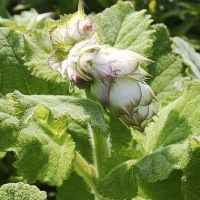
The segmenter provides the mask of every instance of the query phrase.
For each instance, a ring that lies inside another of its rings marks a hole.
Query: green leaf
[[[46,182],[50,185],[56,185],[58,186],[62,184],[63,180],[67,179],[72,169],[72,163],[75,154],[74,149],[74,143],[71,138],[66,132],[67,128],[68,122],[74,121],[84,125],[91,124],[93,128],[100,131],[100,133],[105,133],[108,129],[100,106],[94,102],[90,100],[64,96],[55,96],[23,95],[19,92],[15,92],[8,95],[8,99],[7,101],[3,99],[0,105],[0,132],[1,136],[0,143],[0,151],[15,151],[17,160],[15,164],[18,174],[22,175],[27,181],[32,183],[38,180],[42,182]]]
[[[61,185],[64,179],[67,179],[71,171],[72,167],[72,162],[75,155],[74,149],[75,149],[74,143],[71,138],[66,132],[66,128],[67,124],[66,121],[60,120],[55,120],[49,111],[45,108],[41,106],[36,110],[31,119],[29,119],[29,123],[25,126],[21,120],[21,117],[16,117],[16,110],[9,99],[9,103],[4,100],[3,99],[0,108],[0,151],[13,151],[16,155],[17,160],[14,165],[17,169],[18,174],[22,175],[27,181],[31,183],[37,180],[42,182],[46,182],[50,185]],[[8,106],[9,110],[5,110]],[[23,109],[27,109],[24,106]]]
[[[199,148],[195,148],[194,152],[193,150],[193,156],[192,154],[191,160],[189,164],[184,171],[184,175],[182,181],[183,181],[183,185],[184,197],[186,199],[194,200],[198,200],[200,196],[200,174],[199,176],[200,168],[200,148],[198,147]]]
[[[77,175],[74,173],[72,173],[71,177],[66,181],[65,181],[61,187],[57,188],[57,194],[56,199],[59,200],[73,199],[74,200],[80,200],[81,197],[81,200],[93,200],[94,198],[92,194],[90,193],[89,189],[85,183],[86,182],[83,182],[82,178]]]
[[[71,119],[79,123],[84,124],[91,123],[92,127],[95,128],[99,129],[102,133],[104,133],[109,130],[108,129],[107,125],[104,118],[101,107],[98,104],[91,100],[87,99],[68,96],[55,96],[47,95],[49,96],[41,95],[23,95],[18,92],[13,92],[15,93],[9,94],[9,97],[12,97],[21,113],[19,114],[22,118],[25,123],[27,123],[29,119],[33,116],[33,113],[39,108],[37,107],[43,106],[47,108],[51,112],[55,119]]]
[[[188,139],[192,135],[200,135],[199,123],[199,119],[200,115],[199,108],[200,104],[199,103],[200,96],[199,95],[200,84],[197,80],[197,82],[192,82],[188,83],[186,88],[181,96],[176,100],[172,103],[162,109],[158,114],[159,117],[154,117],[155,122],[151,123],[146,129],[146,135],[144,139],[145,152],[151,152],[158,148],[164,147],[171,144],[180,143]]]
[[[168,98],[172,96],[177,96],[177,94],[179,94],[183,87],[183,83],[187,80],[183,76],[183,67],[182,60],[172,52],[171,46],[171,42],[167,28],[162,24],[157,24],[159,25],[154,25],[154,27],[156,31],[156,40],[153,47],[154,51],[153,55],[153,59],[155,62],[148,66],[148,70],[151,75],[152,75],[152,79],[150,80],[150,84],[157,97],[159,100]]]
[[[4,184],[4,185],[0,187],[0,200],[23,200],[27,199],[32,200],[46,200],[47,198],[47,196],[45,192],[41,191],[35,186],[33,186],[19,182],[20,183],[12,183]]]
[[[1,0],[0,9],[0,16],[4,17],[8,17],[9,15],[7,9],[8,3],[9,5],[10,0]]]
[[[176,144],[167,146],[147,155],[136,164],[137,173],[142,180],[149,182],[154,182],[167,179],[171,172],[175,170],[183,169],[186,167],[190,160],[190,153],[189,144],[183,144]]]
[[[137,186],[135,178],[135,175],[133,171],[133,166],[135,162],[134,160],[130,160],[130,161],[125,162],[115,168],[114,168],[103,178],[99,180],[98,185],[98,189],[100,193],[101,194],[105,197],[108,197],[112,199],[124,200],[125,199],[129,200],[136,196],[137,194]]]
[[[144,180],[138,180],[138,184],[139,194],[145,199],[133,199],[136,200],[152,200],[150,199],[157,200],[168,200],[169,198],[169,197],[174,199],[175,200],[183,200],[182,183],[181,181],[182,175],[183,174],[181,170],[174,170],[167,179],[161,181],[153,182],[148,182]]]
[[[110,135],[111,139],[112,147],[114,150],[119,150],[123,148],[127,147],[127,146],[131,140],[131,132],[129,128],[124,124],[120,120],[113,116],[111,116],[109,126],[111,131]]]
[[[33,30],[33,29],[37,29],[44,32],[48,33],[48,32],[53,25],[54,24],[52,19],[50,17],[54,13],[48,13],[38,14],[36,10],[34,9],[29,10],[31,11],[24,11],[19,15],[15,15],[11,18],[10,16],[10,19],[0,17],[0,25],[4,27],[12,28],[17,31],[23,32],[27,32]]]
[[[53,81],[58,83],[65,82],[65,81],[57,71],[53,70],[49,67],[48,62],[49,57],[53,50],[51,44],[49,36],[40,32],[35,32],[30,35],[31,36],[26,35],[25,38],[25,58],[24,56],[25,66],[30,70],[34,76],[47,80]]]
[[[18,90],[26,94],[66,94],[67,86],[63,84],[57,85],[59,84],[48,82],[32,76],[28,70],[24,67],[24,63],[22,59],[24,55],[24,41],[23,37],[14,31],[8,28],[0,28],[0,46],[1,44],[0,57],[1,60],[0,65],[0,81],[1,79],[0,91],[2,94],[6,94],[15,90]]]
[[[174,37],[176,38],[173,38],[173,43],[172,47],[175,53],[179,54],[182,58],[184,63],[189,67],[192,72],[192,76],[198,79],[200,79],[200,54],[197,53],[187,42],[182,39],[178,37]]]
[[[181,96],[168,105],[162,108],[158,114],[158,117],[154,117],[154,122],[151,122],[145,131],[146,134],[141,142],[145,153],[142,158],[137,161],[134,166],[134,171],[138,176],[137,182],[139,189],[139,194],[143,192],[143,196],[157,200],[162,199],[168,199],[168,194],[177,194],[176,199],[183,199],[181,189],[181,178],[177,179],[177,177],[174,173],[178,170],[180,173],[184,173],[186,181],[183,182],[184,193],[187,197],[191,195],[192,189],[198,190],[198,177],[194,178],[198,170],[198,159],[196,159],[199,154],[192,151],[192,149],[196,149],[196,145],[194,143],[194,137],[199,136],[200,132],[199,122],[200,114],[199,105],[200,99],[199,91],[200,89],[200,82],[197,81],[188,83],[186,88]],[[168,186],[172,180],[172,182],[177,182],[177,191],[175,191],[173,187]],[[161,189],[160,193],[156,192],[160,187]],[[168,188],[167,192],[163,191]],[[193,169],[196,173],[193,174]]]
[[[127,2],[118,2],[117,4],[107,9],[101,13],[95,16],[95,21],[97,25],[97,30],[104,44],[108,44],[115,47],[125,49],[129,49],[133,51],[137,52],[146,56],[150,56],[152,52],[152,48],[154,40],[154,31],[151,27],[151,21],[150,16],[145,14],[145,10],[139,11],[140,12],[134,11],[133,3]]]

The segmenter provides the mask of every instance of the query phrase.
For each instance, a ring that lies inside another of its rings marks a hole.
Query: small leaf
[[[12,183],[4,184],[4,185],[0,187],[0,200],[21,200],[25,199],[34,200],[47,200],[47,196],[45,192],[41,191],[35,186],[33,186],[19,182],[20,183]]]

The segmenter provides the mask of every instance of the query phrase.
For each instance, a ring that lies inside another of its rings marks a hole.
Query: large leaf
[[[0,28],[0,46],[1,44],[0,57],[1,60],[0,65],[1,82],[0,89],[1,94],[7,94],[8,92],[12,92],[16,89],[26,94],[66,94],[67,92],[66,85],[60,85],[53,83],[48,82],[32,76],[28,70],[24,67],[24,63],[22,59],[24,55],[24,42],[23,37],[14,31],[10,29],[6,28]]]
[[[101,130],[102,134],[109,130],[108,129],[107,125],[104,118],[101,107],[96,103],[94,101],[82,98],[73,97],[69,96],[55,96],[47,95],[49,96],[41,95],[23,95],[19,92],[15,92],[9,95],[9,97],[13,97],[12,98],[16,103],[16,105],[20,111],[19,116],[22,117],[22,118],[25,123],[32,117],[34,112],[37,111],[38,107],[43,106],[47,108],[52,114],[55,119],[71,119],[83,124],[91,123],[92,127]]]
[[[66,179],[71,171],[72,163],[74,156],[74,144],[70,136],[66,132],[66,120],[65,122],[53,119],[49,112],[43,107],[38,108],[36,112],[33,114],[33,118],[31,118],[29,123],[25,128],[20,118],[17,117],[15,108],[9,103],[4,100],[1,100],[0,113],[0,133],[1,137],[0,142],[0,147],[1,151],[15,151],[17,159],[15,166],[19,174],[23,176],[28,182],[34,182],[39,179],[42,182],[47,182],[51,185],[61,185],[63,180]]]
[[[41,191],[35,186],[33,186],[26,184],[19,182],[21,183],[12,183],[6,184],[0,187],[0,200],[23,200],[27,199],[32,200],[46,200],[47,198],[47,196],[45,192]]]
[[[8,95],[8,100],[2,99],[0,106],[0,132],[1,136],[0,143],[0,151],[15,151],[17,160],[15,164],[18,174],[22,175],[28,182],[34,182],[38,180],[42,182],[46,182],[51,185],[55,185],[60,186],[65,178],[66,180],[72,168],[72,163],[74,156],[74,143],[67,132],[67,126],[70,121],[74,121],[84,125],[90,123],[94,129],[99,129],[101,133],[105,133],[108,130],[100,106],[94,102],[86,99],[81,99],[73,97],[61,96],[43,96],[35,95],[29,96],[23,95],[18,92]]]
[[[138,12],[134,10],[133,4],[129,2],[118,2],[117,4],[99,14],[95,16],[95,21],[97,25],[97,30],[99,33],[104,44],[108,44],[114,46],[118,48],[129,49],[136,52],[143,54],[147,56],[151,55],[152,51],[154,31],[150,25],[152,21],[149,15],[146,15],[144,10]]]
[[[174,52],[178,54],[182,57],[183,61],[190,69],[191,72],[192,70],[192,74],[195,78],[200,79],[200,54],[195,51],[187,42],[182,39],[178,37],[174,37],[176,38],[173,38],[173,45],[172,45]]]

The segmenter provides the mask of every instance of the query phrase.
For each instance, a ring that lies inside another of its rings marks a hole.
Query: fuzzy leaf
[[[199,176],[200,168],[200,148],[198,147],[194,149],[193,154],[191,158],[191,160],[189,164],[184,171],[184,175],[182,179],[183,183],[183,188],[182,188],[184,192],[184,198],[187,199],[194,200],[198,200],[200,196],[200,174]],[[199,144],[198,145],[199,147]]]
[[[199,135],[200,133],[199,121],[200,113],[199,109],[200,105],[199,103],[200,98],[199,94],[200,86],[199,82],[190,82],[187,86],[183,94],[176,100],[172,103],[160,110],[159,117],[154,118],[155,122],[150,124],[148,128],[147,126],[146,133],[145,142],[144,144],[146,152],[151,152],[156,149],[169,145],[182,142],[186,140],[189,136],[194,135]]]
[[[24,63],[22,59],[24,55],[24,42],[23,37],[14,31],[8,28],[0,28],[0,46],[1,44],[0,57],[1,60],[0,65],[0,81],[1,79],[0,91],[2,94],[6,94],[15,90],[19,90],[25,94],[66,94],[67,92],[66,85],[62,84],[58,85],[58,84],[48,82],[32,76],[28,70],[24,67]]]
[[[176,38],[173,38],[173,43],[172,47],[175,53],[179,54],[182,58],[184,63],[189,67],[192,72],[192,74],[195,78],[200,79],[200,54],[195,51],[187,42],[182,39],[178,37],[174,37]]]
[[[9,95],[9,96],[13,98],[13,100],[17,102],[16,103],[17,107],[22,111],[20,114],[25,123],[32,117],[34,112],[39,108],[37,107],[43,106],[47,108],[51,112],[55,119],[59,119],[63,118],[66,119],[71,119],[83,124],[91,123],[92,127],[100,130],[105,133],[108,129],[106,128],[108,128],[103,115],[102,110],[98,104],[93,101],[87,99],[68,96],[56,96],[34,95],[30,96],[26,95],[23,95],[18,92],[15,92]]]
[[[20,183],[12,183],[4,184],[4,185],[0,187],[0,200],[27,200],[25,199],[34,200],[46,200],[47,198],[47,196],[45,192],[41,191],[35,186],[33,186],[19,182]]]
[[[34,76],[47,80],[54,81],[58,83],[63,82],[65,82],[63,78],[61,76],[57,71],[53,70],[49,67],[48,62],[49,57],[53,50],[51,44],[49,36],[40,32],[35,32],[31,34],[31,36],[26,35],[25,38],[25,56],[24,58],[25,64],[32,73]]]
[[[55,185],[60,186],[65,179],[67,179],[71,171],[73,158],[74,158],[74,143],[71,138],[66,132],[67,128],[68,122],[73,121],[79,122],[80,124],[87,125],[89,122],[94,128],[99,130],[103,133],[107,132],[107,128],[102,111],[98,104],[86,99],[80,99],[75,97],[59,96],[55,96],[23,95],[19,92],[15,92],[8,95],[8,100],[2,99],[0,103],[0,151],[15,151],[17,160],[15,164],[18,174],[22,175],[28,182],[34,182],[38,180],[42,182],[46,182],[50,185]]]
[[[129,2],[118,2],[117,4],[107,9],[101,13],[95,16],[95,21],[97,24],[97,29],[102,40],[103,44],[108,44],[115,47],[125,49],[129,49],[136,52],[147,56],[151,55],[152,51],[154,32],[150,25],[152,21],[149,15],[146,15],[144,10],[138,12],[134,10],[133,4]]]
[[[131,160],[126,162],[125,162],[115,168],[108,173],[104,178],[99,180],[98,185],[98,189],[103,196],[108,197],[112,199],[124,200],[125,199],[130,200],[137,195],[137,186],[136,181],[134,175],[135,177],[133,170],[133,166],[135,162],[134,159],[132,162]]]
[[[150,83],[151,86],[156,95],[159,100],[168,98],[171,96],[175,96],[181,91],[183,87],[183,83],[185,80],[183,76],[183,69],[182,60],[172,52],[171,46],[171,42],[167,28],[162,24],[157,24],[159,25],[154,25],[154,27],[156,31],[156,40],[153,47],[154,51],[153,56],[153,60],[156,61],[149,66],[148,65],[149,72],[152,76]]]
[[[94,198],[92,194],[90,193],[89,189],[85,183],[86,182],[83,182],[82,178],[77,175],[74,173],[72,173],[71,177],[66,181],[65,181],[61,187],[57,188],[58,193],[57,194],[56,199],[59,200],[73,199],[74,200],[80,200],[81,197],[81,200],[93,200]]]
[[[39,107],[35,112],[27,125],[25,127],[21,119],[22,118],[16,116],[16,110],[14,106],[9,101],[1,100],[0,113],[0,151],[13,151],[16,155],[17,161],[15,162],[15,166],[17,169],[18,174],[22,175],[27,181],[32,183],[38,180],[42,182],[46,182],[51,185],[61,185],[64,179],[68,178],[69,173],[71,172],[72,162],[75,154],[74,149],[75,148],[74,143],[71,138],[66,132],[66,121],[58,120],[54,120],[50,113],[47,109],[43,107]],[[27,109],[24,106],[23,109]]]

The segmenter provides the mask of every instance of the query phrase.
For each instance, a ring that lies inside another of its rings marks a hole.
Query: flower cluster
[[[86,84],[90,84],[90,92],[93,97],[103,104],[107,106],[125,122],[138,127],[143,127],[147,119],[151,118],[153,114],[155,114],[152,103],[155,98],[154,94],[150,87],[145,82],[146,77],[148,77],[148,73],[139,65],[143,62],[148,61],[148,59],[132,51],[114,48],[107,45],[100,45],[95,34],[95,25],[89,18],[77,16],[71,20],[70,24],[54,29],[51,33],[51,39],[53,43],[61,43],[69,47],[73,40],[73,46],[71,46],[67,56],[56,67],[63,77],[67,77],[79,87],[84,88]]]

